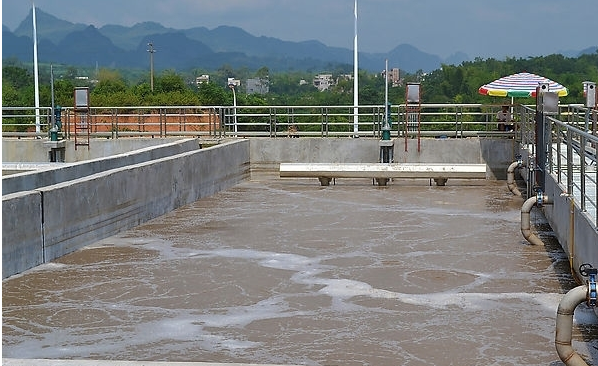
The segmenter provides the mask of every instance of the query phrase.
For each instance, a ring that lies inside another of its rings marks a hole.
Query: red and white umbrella
[[[523,72],[500,78],[482,86],[478,90],[480,94],[485,95],[503,97],[536,97],[536,88],[541,84],[548,84],[548,91],[557,93],[558,97],[565,97],[568,93],[567,88],[560,84],[547,78],[531,73]]]

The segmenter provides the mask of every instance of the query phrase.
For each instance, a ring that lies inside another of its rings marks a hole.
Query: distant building
[[[400,72],[399,68],[392,68],[389,72],[389,79],[393,87],[398,87],[396,86],[402,85],[402,81],[400,77]]]
[[[320,91],[324,91],[329,89],[330,87],[335,85],[335,82],[332,74],[319,74],[314,78],[313,83],[314,87],[315,87]]]
[[[197,86],[204,83],[209,83],[210,79],[210,76],[208,75],[203,75],[196,77],[196,78],[195,82]]]
[[[249,94],[267,94],[269,91],[269,81],[268,79],[258,78],[251,78],[253,79],[248,79],[246,83],[246,93]]]
[[[396,68],[393,68],[389,70],[389,76],[388,74],[389,83],[393,86],[391,87],[396,87],[402,85],[403,82],[400,77],[400,69]],[[384,72],[383,70],[382,75],[384,78],[385,70]]]

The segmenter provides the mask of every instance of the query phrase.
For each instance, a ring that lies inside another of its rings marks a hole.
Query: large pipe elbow
[[[531,244],[536,245],[543,245],[543,242],[532,232],[531,228],[531,224],[530,213],[533,207],[537,201],[537,196],[533,196],[526,200],[522,206],[521,211],[521,230],[522,234]]]
[[[522,195],[520,191],[517,186],[515,179],[515,169],[523,166],[522,162],[521,161],[518,161],[511,163],[507,170],[507,185],[509,189],[513,194],[517,196],[521,196]]]
[[[587,366],[587,364],[579,354],[572,348],[572,339],[573,317],[575,309],[577,306],[587,300],[588,288],[584,285],[571,289],[563,298],[559,304],[557,312],[556,324],[555,343],[557,352],[561,360],[568,366]]]
[[[552,201],[545,195],[539,192],[539,194],[526,200],[522,206],[521,211],[521,231],[523,235],[531,244],[536,245],[543,245],[543,242],[532,232],[531,227],[531,222],[530,213],[534,205],[540,200],[541,204],[552,204]]]

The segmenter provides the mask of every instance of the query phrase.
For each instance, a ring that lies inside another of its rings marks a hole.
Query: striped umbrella
[[[549,85],[548,91],[557,93],[558,97],[565,97],[568,93],[567,88],[560,84],[547,78],[535,74],[524,72],[503,77],[492,82],[484,85],[479,88],[479,93],[485,95],[503,97],[536,97],[536,89],[540,83]]]

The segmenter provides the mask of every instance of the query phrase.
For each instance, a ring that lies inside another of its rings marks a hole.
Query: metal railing
[[[52,120],[52,111],[51,107],[41,107],[37,109],[34,107],[6,107],[2,106],[2,136],[37,137],[46,135]]]
[[[221,138],[232,137],[354,137],[355,114],[353,106],[233,106],[138,106],[134,107],[92,107],[84,120],[89,123],[90,137],[116,138],[146,136],[161,137],[188,136]],[[568,193],[578,201],[582,210],[587,212],[598,223],[597,196],[596,148],[598,144],[597,129],[598,111],[585,108],[580,105],[560,105],[558,114],[547,118],[551,125],[552,140],[547,171],[567,187]],[[448,137],[459,138],[473,136],[513,137],[535,156],[535,106],[512,105],[515,128],[514,132],[497,131],[496,115],[502,105],[468,104],[422,104],[418,114],[419,128],[415,133],[407,124],[412,120],[405,104],[390,107],[391,137],[404,137],[416,134],[426,137]],[[2,107],[2,137],[44,137],[54,123],[52,109],[48,107]],[[380,138],[385,118],[385,109],[383,105],[367,105],[358,107],[358,136]],[[78,116],[72,108],[63,108],[61,116],[62,129],[61,136],[67,139],[73,138]]]
[[[566,193],[579,204],[580,209],[587,214],[598,231],[598,175],[596,151],[598,147],[597,115],[598,111],[589,109],[579,105],[570,105],[561,107],[558,116],[545,116],[545,123],[551,132],[551,140],[547,142],[550,146],[548,150],[546,171],[554,177],[558,183],[566,187]],[[522,106],[519,112],[521,123],[521,129],[517,138],[521,139],[521,144],[529,148],[532,155],[536,156],[536,111],[531,108]]]
[[[177,106],[91,107],[85,121],[89,124],[91,137],[115,138],[151,135],[161,137],[177,136],[238,137],[297,137],[301,136],[324,137],[354,137],[354,124],[357,124],[360,137],[380,137],[384,120],[385,109],[383,105],[359,105],[356,123],[353,106],[239,106],[235,108],[231,106]],[[496,127],[495,117],[500,105],[466,104],[422,104],[420,114],[421,136],[467,137],[488,134],[500,134]],[[3,137],[34,137],[47,134],[53,123],[53,114],[51,108],[26,108],[2,107]],[[406,128],[407,111],[404,104],[390,107],[390,119],[392,123],[392,134],[396,137],[411,133]],[[61,115],[62,135],[66,140],[73,137],[78,116],[73,109],[63,107]],[[35,117],[40,119],[40,132],[36,132]]]

